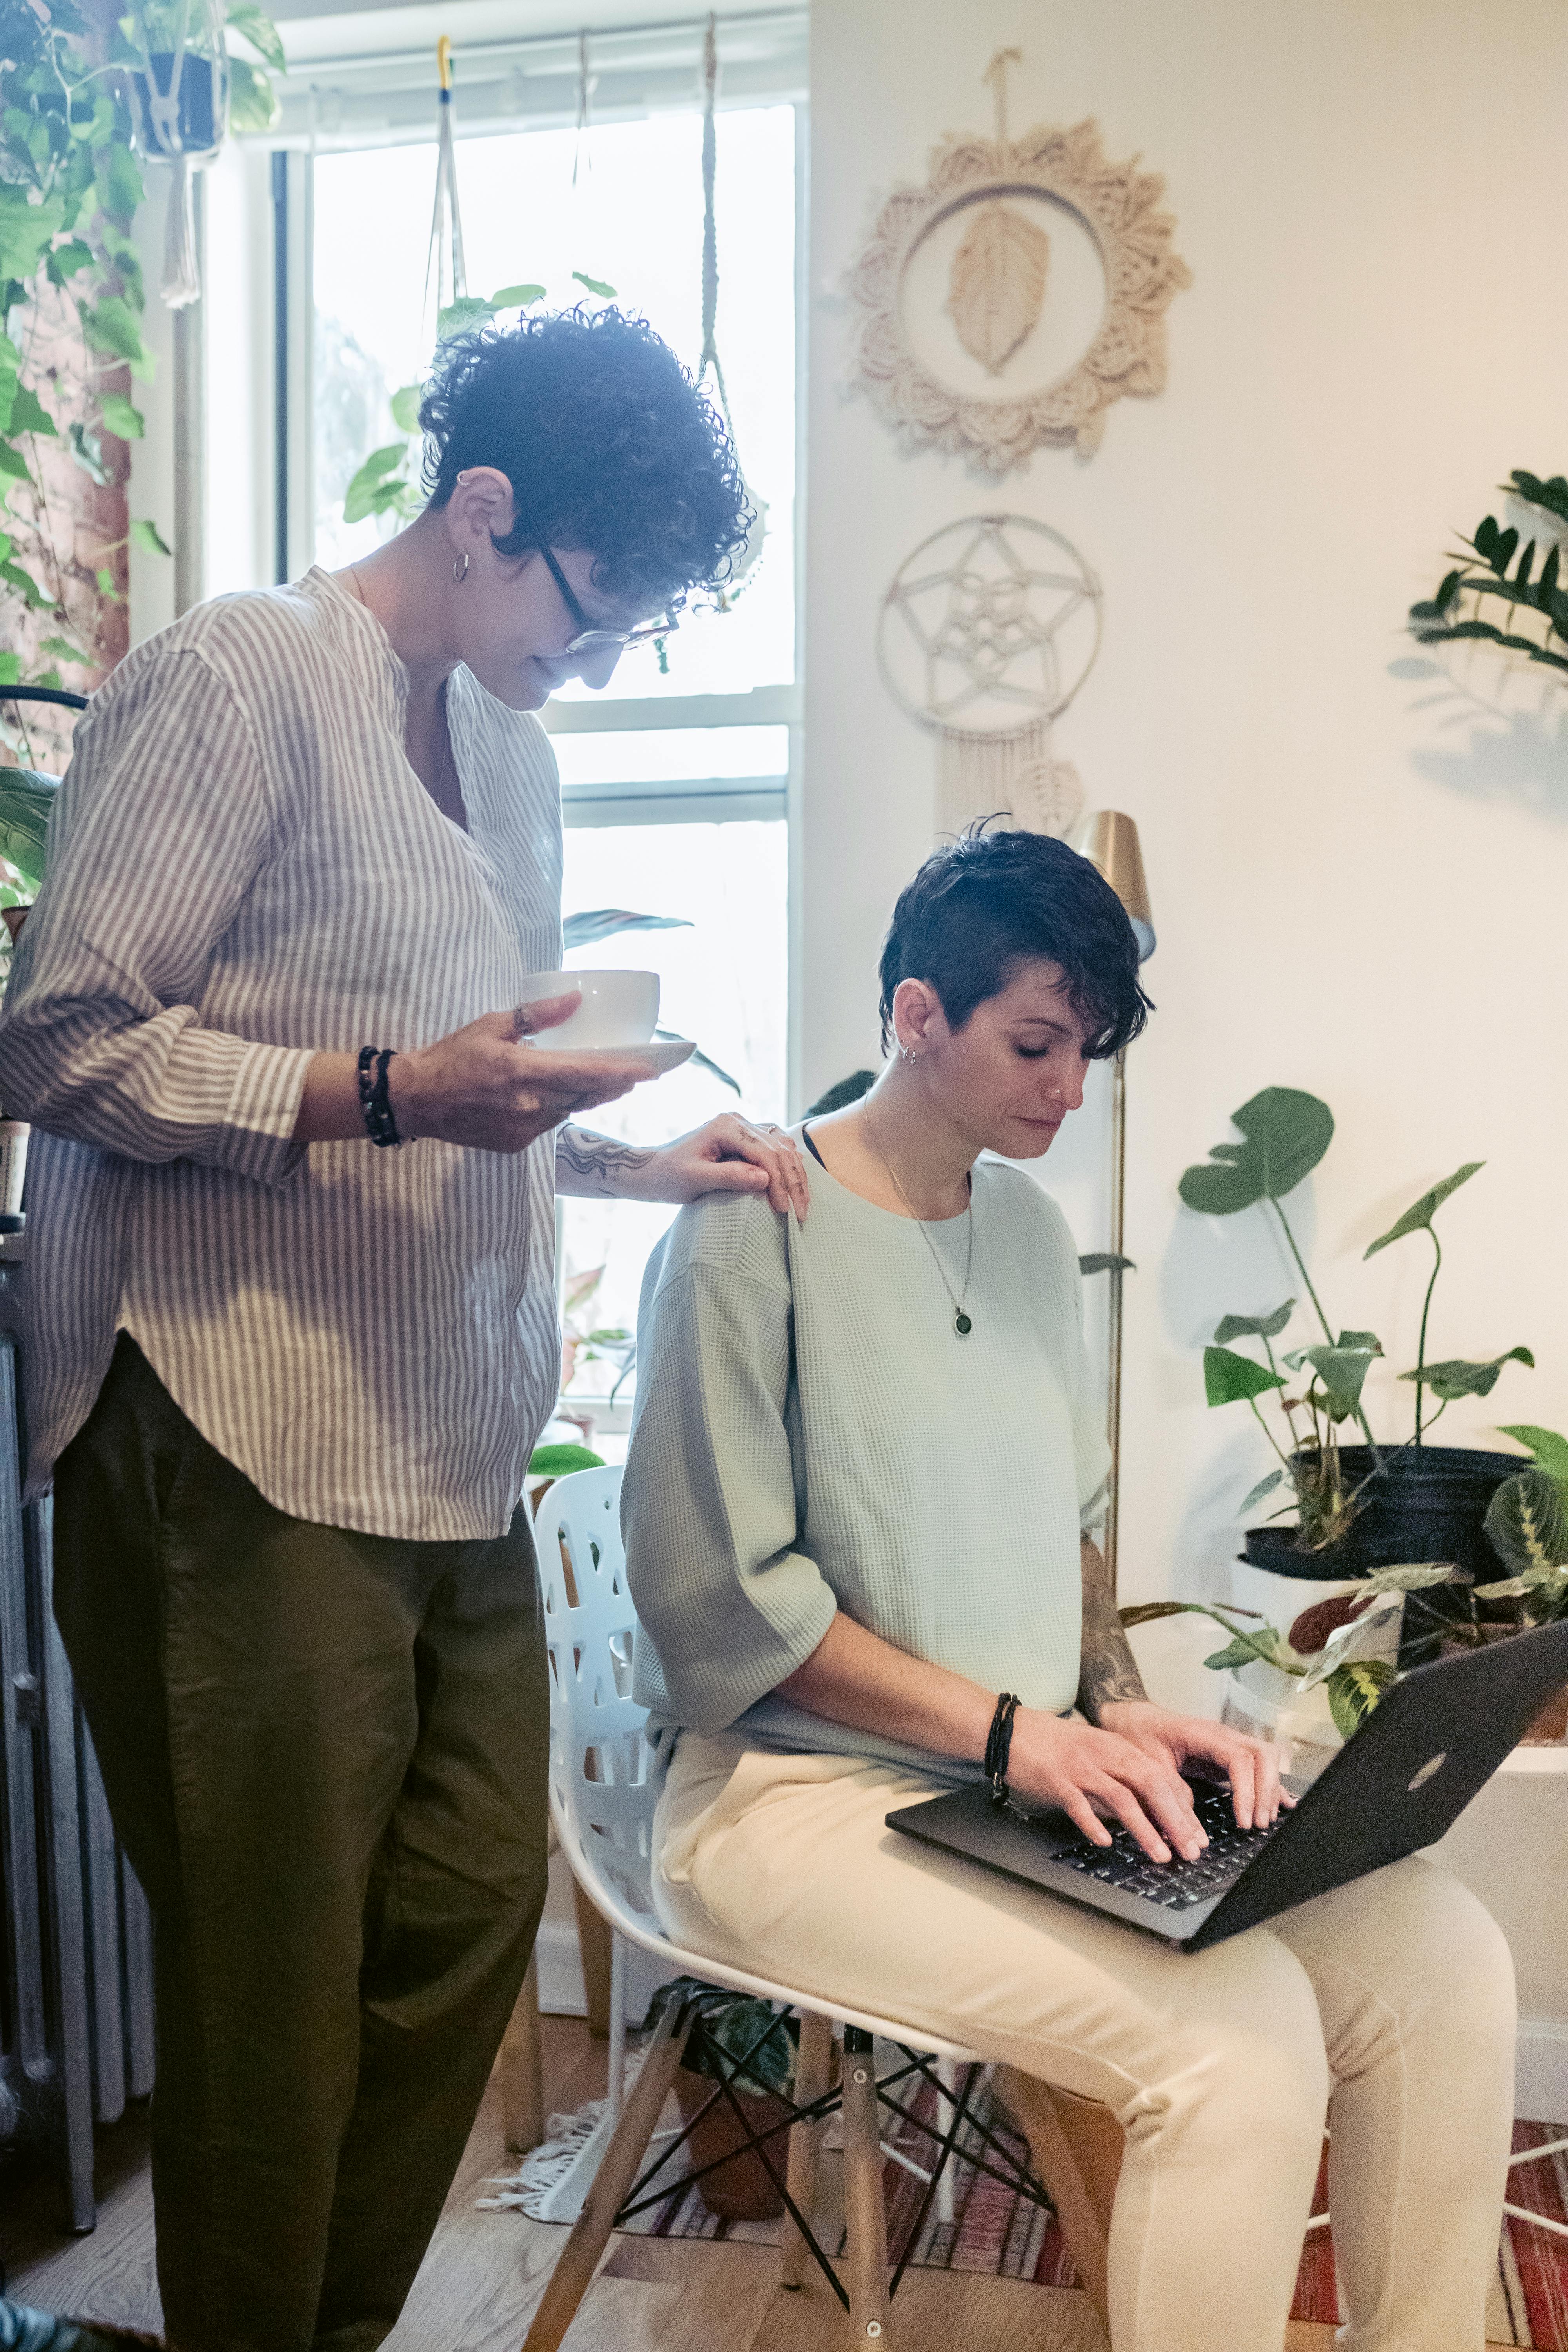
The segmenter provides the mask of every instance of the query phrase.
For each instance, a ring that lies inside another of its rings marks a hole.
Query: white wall
[[[1197,1349],[1222,1310],[1273,1306],[1296,1286],[1254,1219],[1207,1224],[1179,1208],[1174,1180],[1257,1087],[1279,1082],[1322,1094],[1341,1126],[1302,1217],[1331,1314],[1382,1331],[1400,1370],[1412,1362],[1426,1244],[1413,1240],[1361,1270],[1362,1248],[1431,1181],[1472,1157],[1489,1164],[1444,1214],[1449,1262],[1432,1333],[1435,1353],[1484,1357],[1527,1340],[1541,1369],[1509,1372],[1489,1405],[1455,1409],[1444,1430],[1485,1444],[1489,1420],[1568,1421],[1563,1195],[1568,1101],[1559,1077],[1568,847],[1568,695],[1505,689],[1501,716],[1413,668],[1405,608],[1434,587],[1455,528],[1473,528],[1510,468],[1568,469],[1562,148],[1568,114],[1568,14],[1542,0],[1326,0],[1292,9],[1242,0],[819,0],[814,14],[806,744],[802,846],[803,1099],[875,1053],[873,961],[891,900],[931,840],[934,754],[878,683],[872,644],[883,589],[921,535],[961,515],[1002,504],[1054,522],[1082,548],[1106,582],[1105,651],[1058,736],[1096,804],[1127,809],[1140,824],[1161,943],[1146,977],[1161,1010],[1131,1059],[1129,1304],[1122,1579],[1126,1597],[1215,1591],[1234,1545],[1234,1506],[1265,1465],[1247,1415],[1204,1412]],[[850,315],[842,281],[882,202],[946,131],[990,129],[981,74],[994,47],[1021,42],[1011,121],[1100,120],[1109,153],[1162,171],[1194,285],[1171,306],[1168,392],[1113,407],[1098,456],[1046,450],[996,490],[952,458],[903,456],[870,404],[843,391]],[[1102,1130],[1091,1108],[1047,1169],[1088,1248],[1103,1244]]]

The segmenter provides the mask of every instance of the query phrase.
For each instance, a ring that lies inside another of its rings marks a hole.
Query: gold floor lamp
[[[1112,1089],[1111,1192],[1110,1263],[1108,1435],[1110,1457],[1104,1549],[1112,1594],[1117,1591],[1120,1507],[1121,1430],[1125,1218],[1126,1050],[1114,1057]],[[1120,812],[1103,811],[1091,814],[1082,824],[1073,845],[1095,866],[1113,889],[1128,915],[1137,940],[1140,964],[1154,952],[1156,939],[1136,826],[1131,819]]]

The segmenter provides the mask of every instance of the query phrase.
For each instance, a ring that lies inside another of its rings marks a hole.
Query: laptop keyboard
[[[1194,1794],[1194,1811],[1210,1842],[1194,1862],[1153,1863],[1127,1830],[1119,1828],[1110,1848],[1084,1842],[1058,1852],[1053,1859],[1095,1880],[1173,1910],[1183,1910],[1222,1894],[1268,1842],[1278,1824],[1245,1832],[1237,1825],[1228,1790]]]

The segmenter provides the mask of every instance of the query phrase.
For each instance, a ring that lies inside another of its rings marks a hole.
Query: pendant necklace
[[[965,1339],[973,1329],[973,1319],[965,1309],[973,1264],[973,1178],[969,1179],[969,1199],[966,1210],[968,1239],[963,1292],[954,1294],[941,1255],[922,1220],[916,1214],[901,1183],[877,1135],[868,1108],[864,1114],[867,1131],[907,1213],[916,1223],[932,1258],[953,1310],[953,1328],[956,1335]]]

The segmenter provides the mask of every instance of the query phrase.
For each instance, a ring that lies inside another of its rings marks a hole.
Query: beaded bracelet
[[[363,1117],[371,1142],[380,1148],[399,1146],[402,1140],[388,1096],[388,1072],[395,1050],[366,1046],[360,1049],[357,1068],[358,1089]]]
[[[998,1696],[988,1736],[983,1768],[990,1783],[994,1801],[1000,1805],[1007,1801],[1008,1793],[1005,1776],[1009,1759],[1014,1719],[1020,1702],[1017,1695],[1005,1692]]]

